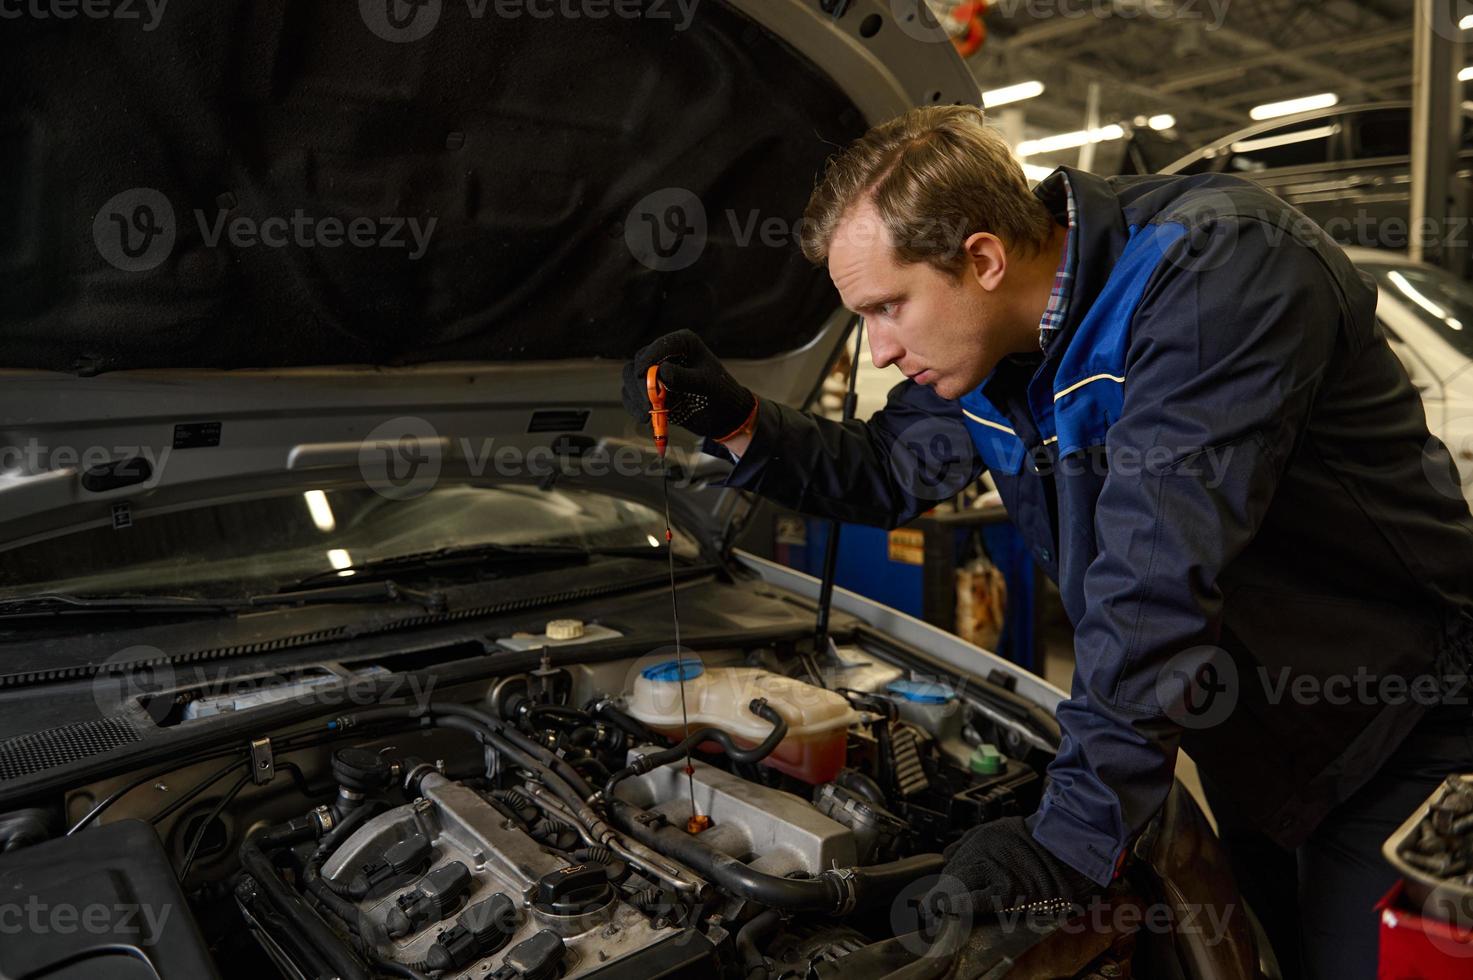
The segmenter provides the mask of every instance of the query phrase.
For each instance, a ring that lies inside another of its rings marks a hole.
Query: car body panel
[[[1411,103],[1387,102],[1336,107],[1267,120],[1219,138],[1163,167],[1161,174],[1224,172],[1253,179],[1313,219],[1343,244],[1396,249],[1406,247],[1411,190],[1410,161]],[[1473,114],[1465,113],[1463,142],[1456,176],[1465,194],[1473,185]]]
[[[1409,376],[1422,395],[1429,430],[1447,446],[1458,469],[1462,494],[1473,502],[1473,372],[1469,372],[1473,359],[1458,349],[1414,311],[1410,299],[1378,283],[1377,315],[1391,347],[1406,368]],[[1382,250],[1347,248],[1347,254],[1362,270],[1372,266],[1384,269],[1431,269],[1404,256]]]

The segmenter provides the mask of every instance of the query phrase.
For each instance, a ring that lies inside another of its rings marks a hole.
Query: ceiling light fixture
[[[1321,93],[1314,95],[1259,105],[1250,109],[1249,114],[1252,119],[1260,121],[1303,112],[1332,107],[1340,101],[1336,93]]]
[[[982,97],[983,106],[988,109],[1036,97],[1042,94],[1045,90],[1043,83],[1035,80],[1028,81],[983,92]]]

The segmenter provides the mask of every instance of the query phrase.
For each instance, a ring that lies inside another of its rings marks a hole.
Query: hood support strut
[[[819,593],[811,661],[805,665],[816,683],[823,685],[822,677],[817,667],[817,660],[825,655],[828,649],[830,614],[836,570],[841,524],[838,520],[830,520]],[[856,316],[853,323],[855,334],[855,347],[850,366],[847,389],[840,416],[843,422],[853,421],[857,406],[857,372],[863,349],[864,319]]]

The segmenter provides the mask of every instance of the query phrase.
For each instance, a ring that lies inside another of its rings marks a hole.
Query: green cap
[[[1002,755],[994,745],[989,743],[984,743],[975,750],[970,760],[970,768],[973,773],[987,775],[997,774],[1003,770],[1004,764]]]

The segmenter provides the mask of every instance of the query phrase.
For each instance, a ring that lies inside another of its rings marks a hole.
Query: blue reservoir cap
[[[887,685],[887,690],[909,702],[924,704],[945,704],[953,699],[953,691],[949,686],[933,682],[906,680],[896,680]]]
[[[641,672],[644,679],[661,682],[670,682],[689,681],[701,676],[704,672],[704,667],[700,661],[692,659],[672,660],[649,666]]]

